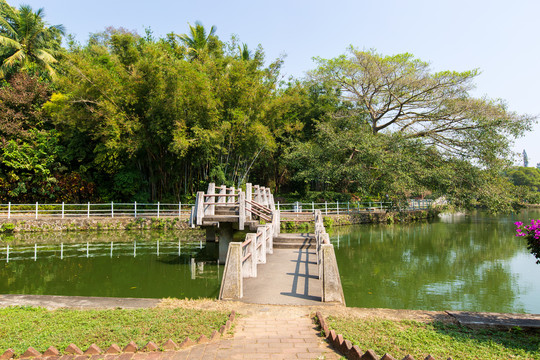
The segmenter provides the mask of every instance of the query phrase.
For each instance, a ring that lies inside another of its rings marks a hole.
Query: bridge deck
[[[310,249],[303,248],[299,249],[274,249],[273,255],[267,254],[267,263],[258,265],[258,274],[256,278],[245,278],[242,301],[250,303],[267,304],[302,305],[321,305],[322,285],[322,281],[318,277],[317,261],[315,249]]]

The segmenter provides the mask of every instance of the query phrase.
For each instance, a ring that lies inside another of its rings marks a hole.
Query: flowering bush
[[[528,248],[534,256],[538,259],[535,263],[540,264],[540,220],[535,220],[533,219],[530,226],[526,226],[521,222],[516,222],[516,236],[525,237],[528,243]]]

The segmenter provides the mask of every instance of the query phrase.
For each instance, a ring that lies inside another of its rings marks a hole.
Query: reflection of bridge
[[[314,215],[315,234],[280,234],[280,211],[276,209],[273,197],[269,189],[247,183],[245,191],[224,186],[216,188],[214,184],[210,184],[207,192],[199,192],[190,219],[190,226],[200,226],[206,229],[207,241],[219,241],[219,262],[226,262],[221,286],[220,299],[241,299],[246,302],[284,304],[315,304],[321,301],[345,303],[333,247],[323,225],[321,212],[317,210]],[[244,238],[234,242],[234,231],[251,230]]]

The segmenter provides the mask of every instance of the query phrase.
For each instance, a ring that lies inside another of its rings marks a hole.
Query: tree
[[[43,18],[45,14],[43,8],[39,8],[35,13],[29,5],[21,5],[18,10],[12,7],[4,0],[0,0],[0,45],[2,45],[0,52],[0,78],[4,78],[8,74],[18,68],[27,71],[36,68],[43,71],[50,76],[54,76],[55,72],[52,66],[57,61],[55,56],[60,48],[61,36],[64,35],[64,29],[62,25],[49,26],[44,22]]]
[[[18,73],[11,77],[9,81],[2,87],[0,87],[0,142],[4,147],[9,140],[24,140],[30,138],[29,130],[36,128],[45,129],[50,129],[41,107],[49,100],[51,91],[47,85],[24,73]]]
[[[391,56],[384,56],[371,51],[360,51],[351,47],[348,56],[344,55],[330,60],[316,59],[319,66],[312,74],[313,79],[329,82],[341,90],[343,99],[352,103],[354,113],[365,114],[362,118],[374,134],[381,132],[400,132],[404,138],[419,138],[427,145],[434,145],[443,150],[448,154],[473,158],[484,164],[502,156],[510,151],[510,143],[512,138],[522,135],[525,131],[530,129],[535,117],[509,112],[502,101],[484,98],[478,99],[470,96],[469,91],[474,88],[473,80],[480,73],[476,70],[457,72],[451,71],[431,72],[428,63],[418,60],[408,53]],[[335,116],[347,115],[339,113]]]
[[[206,30],[200,21],[196,21],[195,26],[189,25],[190,33],[178,35],[179,38],[187,48],[189,57],[192,59],[200,59],[203,55],[216,51],[219,46],[217,37],[215,35],[217,28],[213,25],[207,35]]]

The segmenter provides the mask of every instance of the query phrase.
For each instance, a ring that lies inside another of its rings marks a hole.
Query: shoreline
[[[189,217],[170,216],[172,217],[115,217],[65,218],[45,217],[38,219],[30,218],[0,218],[0,234],[31,232],[91,231],[120,230],[196,230],[201,231],[201,227],[189,228]],[[361,224],[382,224],[405,223],[428,220],[437,216],[439,212],[432,210],[420,210],[400,212],[390,212],[375,210],[376,211],[357,212],[346,214],[331,214],[323,215],[327,226],[343,226]],[[281,229],[292,230],[308,226],[313,220],[313,216],[310,212],[301,214],[282,212]]]

